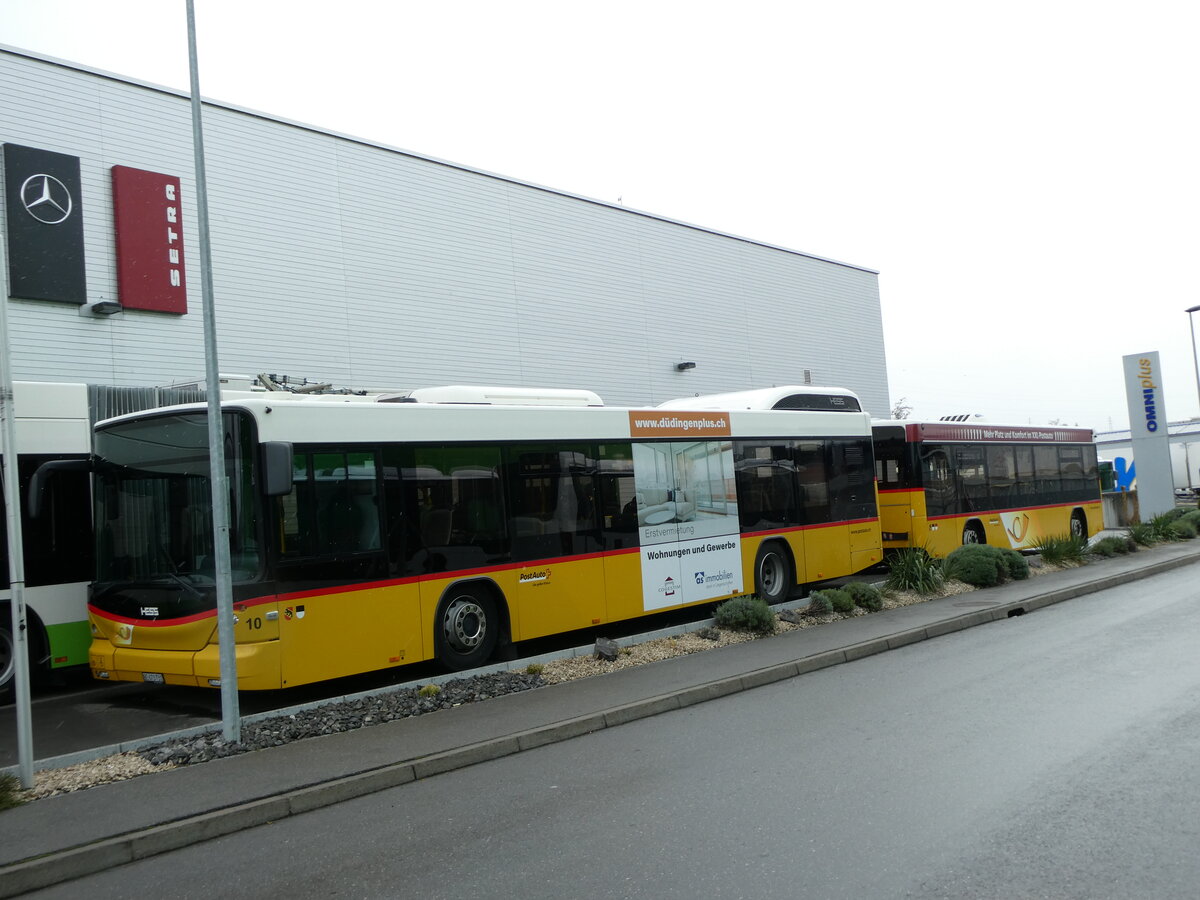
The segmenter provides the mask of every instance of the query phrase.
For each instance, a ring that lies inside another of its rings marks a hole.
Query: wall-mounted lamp
[[[675,367],[677,371],[687,371],[696,367],[696,362],[691,361],[678,362]]]
[[[81,308],[81,313],[106,317],[120,312],[124,309],[120,303],[112,300],[100,300],[85,304]]]

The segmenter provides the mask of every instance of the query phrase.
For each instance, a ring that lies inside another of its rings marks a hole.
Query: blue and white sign
[[[1173,478],[1171,464],[1166,411],[1163,396],[1162,372],[1158,351],[1128,355],[1123,357],[1132,444],[1132,456],[1136,462],[1138,506],[1143,521],[1174,508]]]

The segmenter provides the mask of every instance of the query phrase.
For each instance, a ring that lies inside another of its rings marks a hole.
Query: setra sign
[[[118,294],[122,307],[181,314],[187,313],[187,298],[184,268],[180,181],[178,177],[119,165],[112,167],[113,200],[117,255]]]

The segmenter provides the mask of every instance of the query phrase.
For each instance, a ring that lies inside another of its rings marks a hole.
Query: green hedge
[[[717,606],[714,612],[714,619],[719,626],[733,630],[755,633],[773,633],[776,629],[776,620],[775,615],[766,602],[757,596],[739,596],[726,601]]]
[[[959,580],[977,587],[990,587],[1010,580],[1022,580],[1028,577],[1029,571],[1028,563],[1022,555],[1015,550],[980,544],[973,544],[960,547],[950,553],[944,561],[943,570],[946,578]]]

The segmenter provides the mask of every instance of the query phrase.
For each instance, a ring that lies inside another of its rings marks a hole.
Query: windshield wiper
[[[197,587],[181,575],[175,562],[166,548],[160,543],[155,546],[168,563],[169,569],[166,574],[176,583],[180,586],[195,599],[201,599],[205,596]]]

